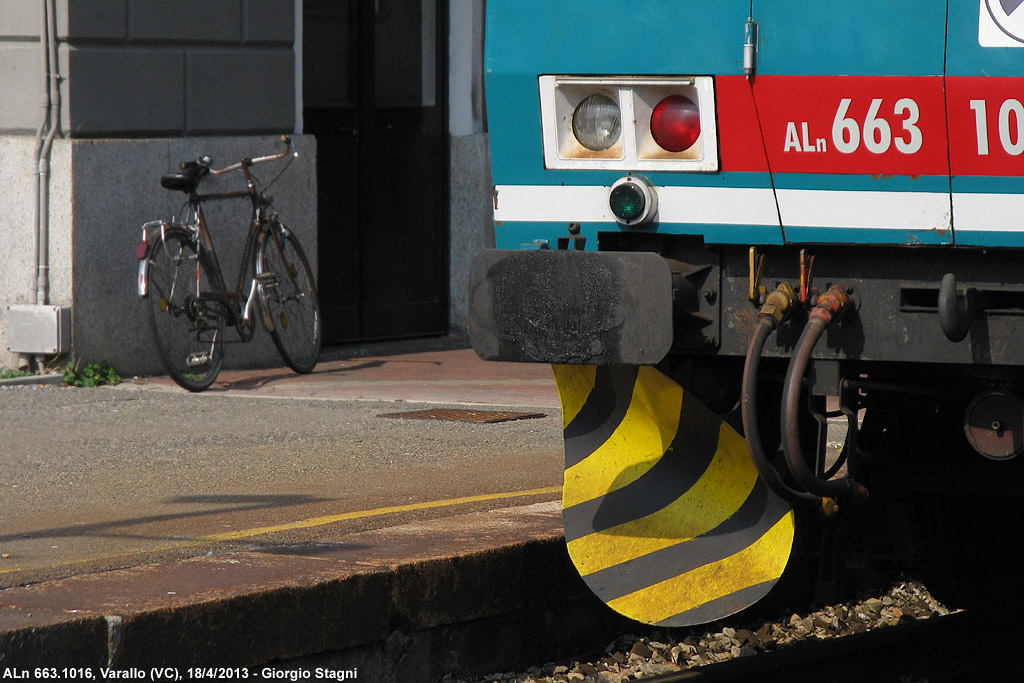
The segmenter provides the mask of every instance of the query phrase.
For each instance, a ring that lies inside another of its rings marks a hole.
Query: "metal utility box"
[[[7,347],[10,352],[34,354],[61,354],[71,350],[71,319],[69,307],[38,305],[12,305],[7,307]]]

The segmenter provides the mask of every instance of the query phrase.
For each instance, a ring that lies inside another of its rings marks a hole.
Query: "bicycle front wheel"
[[[314,279],[306,257],[297,239],[283,226],[277,225],[262,235],[258,251],[257,265],[260,299],[273,325],[271,335],[275,345],[286,364],[297,373],[304,374],[312,371],[318,359],[321,341],[321,329],[318,298]]]
[[[219,311],[200,298],[200,293],[215,290],[208,278],[213,269],[205,252],[199,250],[188,231],[178,228],[170,228],[151,247],[148,255],[149,305],[149,320],[159,354],[163,364],[174,381],[187,390],[197,392],[207,389],[219,374],[224,356],[225,321]]]

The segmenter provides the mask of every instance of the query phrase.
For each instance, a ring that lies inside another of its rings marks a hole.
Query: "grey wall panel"
[[[33,38],[38,39],[41,23],[40,14],[41,2],[27,2],[23,0],[0,0],[0,39],[13,37],[20,38]]]
[[[68,2],[66,15],[59,12],[58,34],[63,40],[71,36],[75,40],[94,40],[123,41],[126,37],[126,0],[89,0],[85,2],[72,0]]]
[[[238,130],[288,133],[294,129],[294,55],[290,49],[236,49],[189,51],[187,58],[188,77],[187,112],[187,125],[190,133],[201,133]]]
[[[61,133],[75,137],[130,137],[164,135],[294,132],[296,124],[295,0],[63,0],[57,4],[61,86]],[[0,133],[33,134],[41,120],[42,49],[38,40],[41,0],[0,0],[0,117]]]
[[[184,54],[179,48],[127,50],[115,47],[85,47],[70,50],[68,54],[67,100],[63,109],[73,135],[87,135],[131,133],[178,132],[184,130]]]
[[[243,41],[247,43],[261,42],[266,43],[278,43],[291,45],[294,40],[295,24],[295,8],[292,0],[243,0],[242,10],[243,14]]]
[[[3,256],[0,266],[0,368],[12,368],[12,362],[5,360],[2,354],[6,350],[4,318],[6,305],[31,303],[35,292],[36,280],[33,268],[34,225],[32,219],[35,194],[33,171],[35,167],[34,142],[32,136],[0,136],[0,185],[3,189],[3,209],[0,213],[0,252]]]
[[[42,76],[41,71],[41,52],[38,43],[24,42],[8,42],[0,41],[0,131],[27,132],[36,130],[42,118],[41,99]]]
[[[238,42],[241,38],[241,23],[240,0],[175,0],[171,2],[151,0],[129,0],[128,9],[129,39],[133,41],[218,42]]]

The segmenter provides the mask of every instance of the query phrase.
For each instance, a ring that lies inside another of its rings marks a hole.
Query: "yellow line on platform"
[[[33,567],[0,568],[0,575],[58,567],[63,567],[111,560],[115,558],[144,555],[151,553],[165,552],[208,543],[219,543],[278,532],[321,526],[337,522],[402,512],[449,507],[463,504],[558,493],[562,491],[562,486],[555,486],[528,490],[479,495],[356,511],[334,515],[311,518],[283,524],[235,531],[199,537],[174,544],[133,550]]]
[[[561,492],[562,486],[556,486],[523,491],[491,494],[484,494],[466,497],[357,511],[328,516],[317,517],[278,525],[228,532],[201,537],[197,540],[209,542],[222,542],[278,532],[321,526],[337,522],[402,512],[446,507],[463,504]]]

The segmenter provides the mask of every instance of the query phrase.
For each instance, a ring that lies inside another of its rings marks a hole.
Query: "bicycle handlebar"
[[[208,168],[211,175],[217,175],[240,169],[244,166],[249,166],[257,164],[281,159],[291,154],[297,159],[299,155],[290,136],[284,135],[279,140],[288,147],[285,150],[277,154],[253,158],[247,158],[243,159],[239,162],[220,169],[212,169],[212,160],[209,156],[204,155],[191,162],[182,162],[181,166],[182,170],[198,166],[202,166]]]

